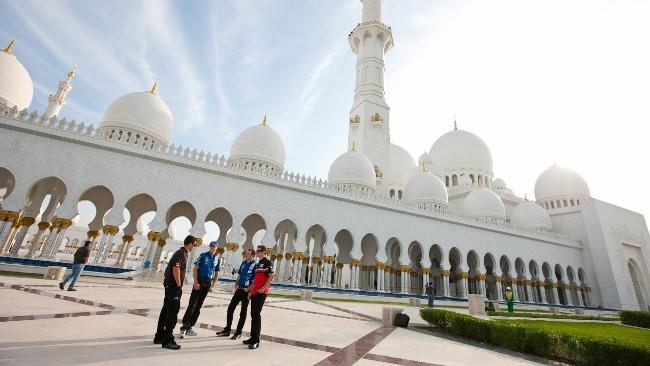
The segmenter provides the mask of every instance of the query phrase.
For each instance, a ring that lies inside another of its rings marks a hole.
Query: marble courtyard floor
[[[163,295],[162,286],[156,283],[81,277],[76,292],[60,291],[56,282],[38,279],[0,276],[0,365],[180,365],[240,365],[248,363],[271,365],[503,365],[548,364],[546,360],[430,332],[418,314],[418,308],[403,306],[411,318],[411,326],[407,329],[383,326],[379,321],[382,305],[376,304],[327,301],[304,301],[282,298],[268,298],[262,314],[262,342],[259,349],[250,351],[239,341],[216,337],[215,333],[225,325],[225,313],[230,297],[227,285],[208,295],[196,328],[199,336],[176,340],[183,348],[179,351],[169,351],[151,343]],[[181,304],[181,318],[192,286],[186,285]],[[250,330],[250,317],[244,330]]]

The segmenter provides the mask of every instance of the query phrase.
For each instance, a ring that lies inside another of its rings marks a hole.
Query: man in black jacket
[[[164,273],[164,279],[163,283],[165,290],[164,304],[161,310],[156,333],[153,340],[154,344],[162,344],[162,347],[173,350],[177,350],[181,348],[174,340],[173,331],[177,321],[177,317],[180,307],[180,301],[182,294],[182,288],[187,262],[187,256],[194,246],[196,238],[189,234],[184,241],[184,246],[175,252],[169,261]]]

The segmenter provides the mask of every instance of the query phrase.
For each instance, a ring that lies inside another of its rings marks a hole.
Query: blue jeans
[[[85,266],[85,264],[81,263],[83,264],[73,264],[72,267],[72,272],[65,277],[62,283],[63,283],[64,287],[66,283],[72,279],[72,280],[70,284],[69,289],[74,288],[74,286]]]
[[[428,307],[433,307],[434,305],[434,296],[430,295],[428,297]]]

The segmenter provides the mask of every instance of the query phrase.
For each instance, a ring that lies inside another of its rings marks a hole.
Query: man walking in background
[[[92,241],[85,241],[84,246],[76,250],[74,254],[74,258],[72,266],[72,270],[70,274],[64,278],[63,282],[59,282],[59,288],[63,290],[67,282],[71,280],[68,291],[77,291],[74,287],[83,270],[85,266],[89,260],[90,251],[92,250]]]
[[[200,314],[200,310],[207,295],[214,285],[218,278],[219,268],[220,268],[218,258],[216,258],[218,243],[214,241],[209,244],[209,251],[202,253],[195,262],[193,268],[193,276],[194,282],[188,305],[183,318],[183,324],[180,329],[181,331],[180,338],[184,338],[185,335],[192,336],[198,335],[192,328],[195,324]]]
[[[176,344],[173,335],[173,330],[176,324],[178,312],[180,308],[180,301],[182,294],[182,287],[187,261],[188,254],[194,246],[196,239],[192,235],[188,235],[184,241],[184,245],[172,255],[165,270],[163,283],[165,290],[164,302],[159,317],[157,330],[153,340],[154,344],[162,344],[163,348],[174,350],[181,349],[180,345]]]
[[[241,306],[239,319],[236,330],[231,339],[237,339],[241,337],[242,332],[246,319],[249,300],[249,291],[253,283],[255,266],[254,253],[253,249],[246,249],[244,252],[244,259],[240,265],[238,272],[238,278],[234,285],[235,292],[227,309],[227,323],[225,328],[221,331],[216,333],[218,336],[223,337],[230,336],[234,310],[241,301]]]

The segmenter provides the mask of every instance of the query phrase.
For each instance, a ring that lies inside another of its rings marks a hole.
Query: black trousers
[[[180,300],[182,293],[181,288],[171,287],[165,287],[165,293],[164,302],[159,317],[156,335],[153,339],[162,341],[163,346],[164,345],[174,341],[173,331],[177,321],[177,317],[180,307]]]
[[[196,323],[200,314],[200,311],[204,301],[209,291],[211,284],[211,280],[203,280],[199,279],[199,290],[192,290],[189,301],[188,306],[183,317],[182,323],[181,330],[186,330],[192,328]]]
[[[267,294],[261,293],[252,296],[250,302],[251,300],[251,339],[255,341],[260,341],[261,323],[261,313]]]
[[[238,288],[235,292],[231,300],[227,310],[227,322],[226,326],[224,330],[231,330],[231,326],[232,324],[234,311],[239,303],[241,302],[240,314],[237,326],[236,332],[241,333],[246,321],[248,305],[249,303],[248,296],[248,292],[244,291],[242,288]]]

